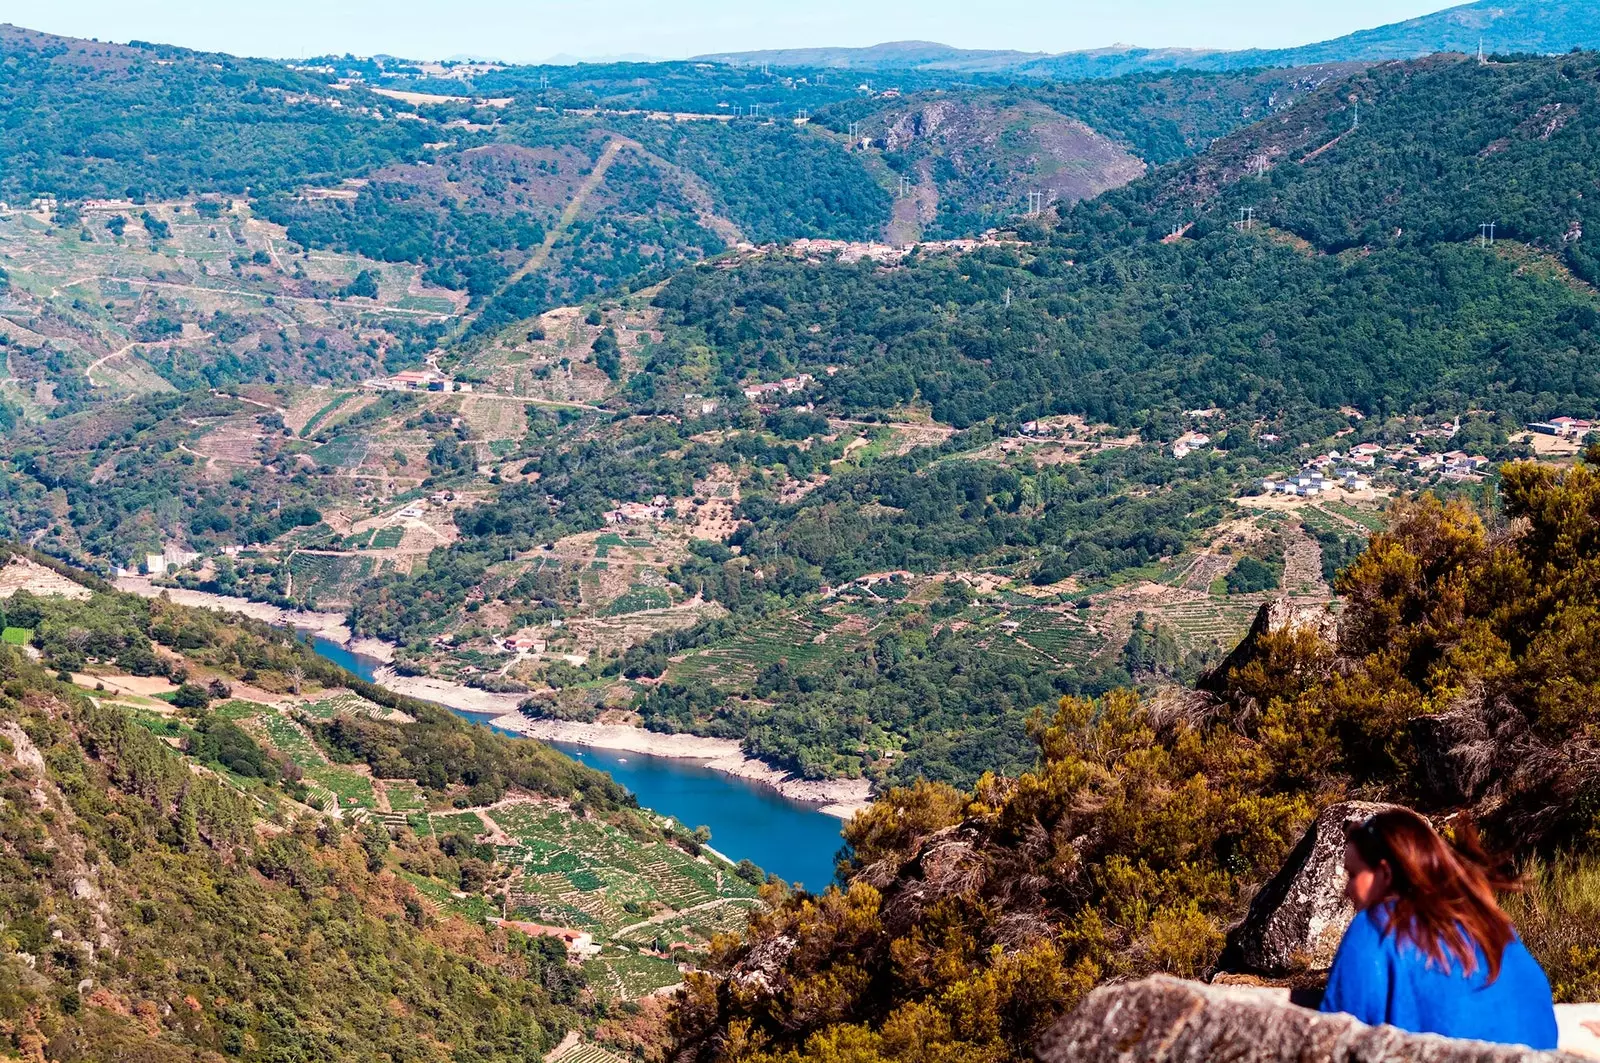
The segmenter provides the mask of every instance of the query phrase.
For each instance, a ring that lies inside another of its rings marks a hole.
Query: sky
[[[468,54],[531,63],[562,54],[590,57],[636,54],[673,58],[713,52],[785,47],[862,46],[897,40],[930,40],[960,47],[1056,52],[1114,44],[1233,48],[1290,46],[1321,40],[1455,6],[1447,0],[1053,0],[551,0],[46,0],[0,0],[0,21],[71,36],[123,42],[134,38],[243,55],[291,58],[330,53],[388,54],[424,60]]]

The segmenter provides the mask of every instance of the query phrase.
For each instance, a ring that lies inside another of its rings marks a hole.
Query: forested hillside
[[[481,1059],[524,1059],[550,1050],[591,1008],[580,977],[567,974],[564,950],[446,916],[384,861],[389,835],[315,815],[287,795],[311,801],[296,765],[280,753],[267,756],[231,715],[206,714],[188,726],[68,685],[9,645],[0,647],[0,754],[8,779],[0,822],[1,1007],[7,1048],[24,1058],[265,1059],[455,1058],[466,1045]],[[56,668],[86,668],[85,656],[143,676],[174,667],[169,651],[154,651],[152,637],[222,666],[266,683],[278,672],[309,684],[336,678],[326,665],[272,629],[238,629],[207,617],[100,592],[84,603],[16,594],[3,603],[8,624],[35,624],[42,651]],[[462,768],[504,785],[553,790],[589,789],[598,809],[618,809],[622,794],[602,779],[527,742],[512,751],[522,763],[496,762],[493,738],[441,716],[389,729],[396,744],[377,764],[393,778],[409,771],[443,789],[460,784]],[[186,707],[207,704],[205,687],[179,686]]]
[[[1474,241],[1484,223],[1496,223],[1496,238],[1524,241],[1561,256],[1585,277],[1592,268],[1583,235],[1594,227],[1585,193],[1592,183],[1600,60],[1587,53],[1551,59],[1504,60],[1486,64],[1450,57],[1376,67],[1324,87],[1275,119],[1222,139],[1207,154],[1081,208],[1069,219],[1069,228],[1083,230],[1081,251],[1112,242],[1158,238],[1193,222],[1197,237],[1238,222],[1245,207],[1254,211],[1254,221],[1292,233],[1326,253]]]
[[[195,193],[281,190],[424,154],[430,131],[421,123],[373,120],[393,103],[359,90],[335,95],[325,81],[269,63],[152,44],[116,45],[41,34],[7,25],[0,32],[8,70],[0,89],[0,149],[8,160],[0,175],[0,191],[9,201],[47,194],[70,200],[89,197],[160,199]]]

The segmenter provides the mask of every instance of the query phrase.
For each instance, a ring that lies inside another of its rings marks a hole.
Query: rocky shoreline
[[[166,593],[174,603],[216,611],[235,612],[281,626],[309,632],[342,645],[348,651],[385,663],[374,675],[375,683],[396,693],[491,717],[490,723],[504,730],[535,739],[697,762],[705,767],[771,788],[790,800],[819,806],[821,812],[846,820],[871,804],[870,783],[863,779],[817,781],[797,778],[766,763],[746,756],[737,741],[684,734],[661,734],[625,725],[530,719],[519,711],[522,695],[490,692],[431,677],[400,675],[392,666],[395,646],[371,637],[354,638],[342,614],[286,609],[233,596],[158,586],[144,577],[124,577],[116,581],[117,589],[153,599]]]

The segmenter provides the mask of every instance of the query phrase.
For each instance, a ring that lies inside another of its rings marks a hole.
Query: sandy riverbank
[[[343,613],[288,609],[239,597],[187,589],[158,586],[148,577],[125,576],[113,581],[118,590],[150,598],[158,598],[165,595],[177,604],[214,611],[238,613],[280,627],[290,627],[315,634],[341,644],[348,642],[352,635]],[[354,652],[368,653],[367,650],[351,647]]]
[[[529,719],[519,712],[494,720],[496,726],[538,739],[655,756],[696,761],[706,767],[770,787],[792,800],[821,805],[820,811],[846,820],[870,804],[870,784],[865,780],[812,781],[796,778],[766,763],[746,756],[737,741],[684,734],[662,734],[624,725]]]
[[[374,683],[398,694],[438,703],[458,710],[501,717],[508,714],[520,717],[519,706],[527,695],[508,693],[494,693],[438,678],[400,675],[393,667],[382,667],[374,673]]]
[[[846,820],[870,804],[870,784],[864,780],[813,781],[796,778],[761,761],[746,757],[736,741],[683,734],[666,735],[628,726],[528,719],[518,710],[524,695],[488,692],[446,680],[402,675],[386,665],[375,672],[375,683],[398,694],[431,701],[460,710],[492,716],[494,724],[504,730],[532,738],[697,762],[708,768],[770,787],[788,799],[820,806],[822,812]],[[233,596],[156,586],[145,577],[124,577],[116,581],[117,589],[152,598],[165,594],[178,604],[246,615],[281,627],[290,626],[341,644],[351,652],[387,663],[394,661],[394,646],[372,637],[353,638],[342,614],[286,609]]]

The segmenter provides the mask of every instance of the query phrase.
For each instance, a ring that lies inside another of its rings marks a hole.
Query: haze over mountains
[[[1490,53],[1554,53],[1600,45],[1600,5],[1580,0],[1481,0],[1475,3],[1317,43],[1285,49],[1219,50],[1121,45],[1055,54],[1002,50],[969,50],[931,42],[903,41],[862,48],[812,48],[713,53],[697,57],[706,61],[765,64],[775,67],[822,67],[870,72],[939,71],[1049,79],[1118,76],[1131,73],[1178,69],[1227,70],[1354,61],[1367,62],[1416,57],[1441,52],[1476,52],[1481,44]]]

